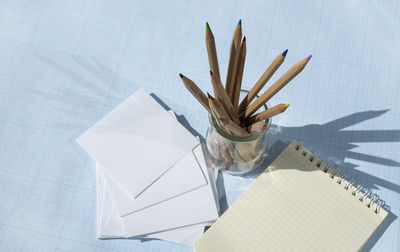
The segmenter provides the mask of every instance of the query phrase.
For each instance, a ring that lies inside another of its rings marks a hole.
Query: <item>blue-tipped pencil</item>
[[[259,79],[254,85],[249,92],[240,103],[238,111],[239,111],[239,114],[242,113],[253,100],[268,81],[284,61],[285,58],[288,51],[288,49],[286,49],[286,50],[279,54],[270,65]]]
[[[240,19],[239,21],[234,32],[231,46],[230,55],[227,74],[226,78],[225,89],[231,101],[233,100],[233,96],[235,81],[236,75],[237,65],[242,37],[242,24]]]

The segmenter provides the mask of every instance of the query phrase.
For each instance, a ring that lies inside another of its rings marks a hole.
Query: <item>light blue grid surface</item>
[[[247,38],[248,51],[243,81],[245,87],[250,88],[276,55],[285,49],[289,49],[286,60],[273,78],[274,80],[297,61],[312,53],[313,57],[303,72],[291,83],[271,100],[269,104],[286,103],[292,104],[285,113],[273,119],[269,163],[279,151],[282,144],[297,139],[331,160],[351,177],[381,197],[390,208],[390,217],[365,247],[374,251],[400,251],[400,106],[400,16],[399,1],[247,1],[203,2],[106,0],[70,1],[0,1],[0,251],[192,251],[190,247],[162,241],[118,240],[97,240],[96,235],[96,210],[95,163],[73,140],[140,87],[153,93],[178,114],[184,115],[192,128],[204,136],[207,128],[207,113],[185,89],[178,76],[179,71],[191,78],[205,91],[212,91],[208,74],[208,64],[204,40],[205,22],[209,22],[216,38],[221,74],[225,75],[233,30],[239,18],[243,18],[243,31]],[[254,176],[241,178],[224,175],[223,181],[226,197],[220,196],[229,205],[254,181]]]

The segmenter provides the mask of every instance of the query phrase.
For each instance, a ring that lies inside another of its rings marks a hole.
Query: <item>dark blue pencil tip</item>
[[[238,24],[240,27],[241,25],[241,19],[239,19]]]
[[[183,78],[184,77],[183,74],[179,73],[180,78]]]
[[[287,49],[282,53],[283,54],[281,55],[285,57],[288,51],[288,49]]]

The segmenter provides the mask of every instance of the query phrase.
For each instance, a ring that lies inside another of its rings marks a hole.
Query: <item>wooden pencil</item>
[[[233,134],[229,130],[224,127],[219,119],[219,117],[216,112],[216,105],[212,106],[212,104],[211,104],[214,98],[208,93],[207,92],[208,97],[209,105],[212,117],[214,118],[218,126],[223,130],[229,134]]]
[[[221,154],[220,146],[219,141],[216,140],[212,133],[210,135],[210,143],[212,147],[213,148],[215,153],[215,157],[216,161],[220,161],[222,157]]]
[[[248,131],[252,134],[257,132],[261,132],[266,130],[267,128],[267,123],[265,122],[258,122],[253,124],[252,124],[248,127]]]
[[[182,74],[181,73],[179,74],[185,86],[189,91],[200,103],[208,112],[209,113],[211,113],[208,100],[206,96],[201,90],[193,81]]]
[[[225,143],[221,142],[221,153],[224,158],[225,162],[225,168],[223,169],[228,170],[232,167],[233,161],[233,160],[230,154],[228,146],[225,146],[231,143]]]
[[[227,112],[219,101],[209,94],[207,94],[208,96],[209,105],[212,110],[216,113],[217,118],[230,118],[229,113]]]
[[[220,103],[214,98],[210,95],[209,96],[209,103],[210,109],[214,112],[217,119],[224,129],[226,129],[227,133],[233,134],[237,136],[247,136],[250,134],[240,126],[231,120],[228,113]]]
[[[220,74],[218,61],[216,48],[215,41],[213,34],[209,25],[207,21],[206,26],[206,32],[205,37],[207,50],[208,56],[209,66],[211,71],[216,75],[219,80],[220,78]]]
[[[281,77],[266,91],[258,98],[252,103],[249,106],[242,114],[245,118],[248,118],[253,114],[271,98],[296,76],[302,71],[310,59],[312,55],[311,55],[306,58],[300,61],[293,66]]]
[[[240,48],[240,43],[242,38],[241,20],[239,20],[239,21],[234,32],[234,33],[231,46],[229,62],[225,85],[225,89],[230,99],[232,100],[233,88],[235,81],[237,64],[238,56]]]
[[[243,170],[246,168],[248,168],[246,159],[245,159],[239,154],[237,149],[235,147],[233,143],[228,143],[230,144],[225,144],[225,149],[226,147],[229,151],[231,157],[235,160],[237,164],[237,168],[241,170]]]
[[[240,47],[238,63],[236,74],[235,83],[233,87],[233,94],[232,103],[237,114],[239,112],[238,110],[238,106],[240,95],[240,93],[242,82],[244,68],[246,55],[247,51],[246,44],[246,37],[244,36]]]
[[[256,124],[261,121],[274,116],[283,112],[288,108],[289,104],[279,104],[264,111],[252,116],[247,120],[247,124],[252,125]]]
[[[239,124],[240,122],[237,114],[235,111],[231,101],[226,92],[222,84],[218,78],[216,77],[212,71],[210,71],[211,82],[212,82],[215,97],[219,103],[223,104],[222,105],[229,115],[229,119],[230,118],[235,122]]]
[[[220,117],[219,119],[224,128],[228,129],[231,132],[236,136],[243,137],[249,136],[250,135],[247,131],[237,124],[228,118],[222,118]]]
[[[287,48],[283,53],[279,54],[265,71],[249,92],[244,98],[241,102],[239,106],[239,113],[243,112],[247,107],[253,100],[264,86],[280,66],[283,62],[285,58],[288,51]]]

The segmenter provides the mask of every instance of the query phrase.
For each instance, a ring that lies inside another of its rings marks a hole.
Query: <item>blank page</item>
[[[323,251],[354,251],[359,250],[386,216],[387,212],[362,193],[358,191],[353,195],[353,191],[358,190],[354,186],[344,189],[350,182],[343,180],[338,183],[342,178],[335,176],[331,177],[334,172],[329,169],[325,172],[327,165],[315,157],[310,161],[312,153],[293,141],[270,166],[239,198],[223,215],[195,244],[195,251],[200,252],[211,251],[228,252],[237,251]],[[366,206],[372,201],[370,207]]]

